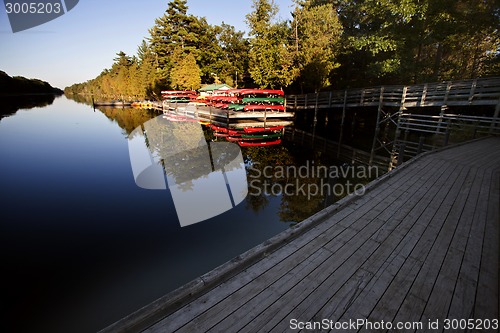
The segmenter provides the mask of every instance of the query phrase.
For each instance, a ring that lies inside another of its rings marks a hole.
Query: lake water
[[[138,187],[134,179],[129,155],[128,136],[136,127],[159,115],[150,111],[135,109],[110,109],[94,110],[89,106],[61,97],[40,107],[20,109],[3,107],[0,122],[0,244],[2,256],[4,318],[6,318],[6,332],[94,332],[103,328],[290,227],[337,199],[335,195],[284,195],[279,189],[291,181],[289,176],[272,174],[269,194],[255,192],[265,187],[254,186],[254,192],[233,209],[211,219],[181,228],[170,190],[154,191]],[[260,178],[256,174],[266,166],[335,165],[320,154],[285,143],[279,146],[242,149],[243,160],[254,173],[248,172],[249,180]],[[311,184],[318,181],[317,175],[306,175],[299,180]],[[197,210],[197,202],[192,202],[192,209]]]

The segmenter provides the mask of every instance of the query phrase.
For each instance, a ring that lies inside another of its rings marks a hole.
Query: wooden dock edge
[[[326,219],[361,197],[354,194],[351,194],[299,223],[294,227],[284,231],[205,274],[184,285],[105,328],[97,333],[118,333],[141,332],[154,324],[163,318],[176,311],[207,292],[255,263],[302,234],[316,226]],[[423,153],[405,162],[401,165],[374,180],[365,186],[365,193],[369,192],[380,184],[403,170],[416,161],[429,155],[437,153],[466,144],[486,139],[487,137],[477,139],[443,147],[435,150]]]

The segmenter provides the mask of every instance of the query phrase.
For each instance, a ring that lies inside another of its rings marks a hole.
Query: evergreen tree
[[[212,78],[212,73],[216,73],[216,65],[214,65],[218,59],[219,46],[217,40],[216,34],[217,28],[209,24],[208,23],[205,18],[196,18],[197,22],[192,28],[197,35],[196,50],[189,50],[189,52],[193,53],[201,70],[201,77],[204,82],[209,82]]]
[[[160,84],[167,85],[170,83],[170,70],[173,68],[172,57],[176,49],[181,49],[186,52],[197,52],[196,46],[198,39],[196,32],[199,27],[197,20],[194,16],[187,14],[188,7],[187,0],[173,0],[168,4],[168,8],[163,16],[155,20],[155,26],[149,30],[151,36],[149,39],[152,49],[156,57],[158,71],[157,72]]]
[[[278,10],[273,0],[254,0],[252,5],[253,11],[247,15],[247,22],[250,28],[250,35],[249,70],[250,74],[256,83],[261,87],[281,88],[289,86],[294,79],[297,73],[293,63],[293,57],[290,51],[290,45],[288,39],[291,33],[290,28],[285,22],[273,22]]]
[[[200,69],[197,64],[194,55],[191,53],[185,53],[180,50],[176,50],[172,58],[174,62],[174,65],[171,72],[171,85],[174,89],[181,90],[198,90],[201,86],[201,82]]]
[[[138,48],[139,77],[140,83],[140,87],[138,95],[139,98],[149,98],[152,96],[152,92],[156,90],[162,90],[160,89],[155,89],[157,83],[160,79],[158,75],[158,64],[156,60],[157,58],[153,52],[150,44],[148,44],[146,40],[143,40],[141,44]]]

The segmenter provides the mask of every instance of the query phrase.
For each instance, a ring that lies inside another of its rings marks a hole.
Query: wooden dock
[[[470,137],[498,134],[500,130],[500,77],[487,77],[467,80],[429,83],[404,86],[400,85],[329,91],[298,95],[288,95],[286,101],[287,111],[293,111],[304,114],[311,112],[313,142],[316,138],[317,127],[323,126],[326,112],[336,110],[341,113],[340,133],[336,133],[338,146],[342,146],[344,128],[347,114],[354,112],[358,108],[371,109],[376,123],[368,164],[372,166],[378,155],[391,155],[389,169],[405,160],[405,158],[417,155],[421,152],[432,150],[439,146],[447,146],[449,137],[455,134],[462,136],[470,131]],[[462,114],[464,107],[475,107],[476,112],[480,108],[482,113],[474,115]],[[437,141],[431,135],[439,137]],[[416,136],[416,139],[407,139]],[[425,107],[428,111],[422,111]]]
[[[491,78],[482,78],[459,81],[453,81],[430,83],[405,86],[401,85],[385,86],[357,89],[339,90],[301,95],[287,95],[287,109],[302,109],[366,107],[392,107],[404,109],[411,108],[430,107],[471,106],[500,105],[500,76]]]
[[[480,324],[480,319],[494,320],[499,318],[499,231],[500,179],[500,138],[489,138],[422,155],[390,172],[369,185],[364,196],[346,198],[300,224],[299,228],[287,231],[230,263],[232,269],[222,269],[232,274],[209,273],[184,291],[185,296],[192,296],[188,303],[178,299],[173,303],[166,297],[108,328],[105,332],[292,332],[291,324],[328,321],[331,325],[366,320],[370,323],[413,323],[415,329],[402,330],[393,328],[390,332],[442,332],[445,319],[474,319],[474,325]],[[351,329],[337,330],[345,332],[379,332],[365,325]],[[439,330],[431,330],[428,325],[439,320]],[[492,329],[468,331],[498,332]]]
[[[209,122],[215,125],[235,129],[241,129],[247,127],[285,126],[293,125],[294,116],[294,112],[274,111],[237,111],[217,108],[210,106],[191,105],[191,103],[164,103],[163,108],[163,112],[175,115],[185,116],[191,118]]]

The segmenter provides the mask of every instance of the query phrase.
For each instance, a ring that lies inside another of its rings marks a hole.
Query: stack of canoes
[[[280,90],[262,89],[229,89],[216,91],[210,96],[203,96],[203,103],[196,101],[197,97],[195,91],[162,91],[164,116],[167,120],[184,122],[195,121],[208,126],[213,132],[213,136],[230,142],[234,142],[243,147],[252,146],[267,146],[280,144],[282,139],[284,125],[289,123],[280,119],[281,115],[276,114],[272,115],[269,113],[281,112],[286,117],[284,102],[284,92]],[[212,107],[206,111],[207,106]],[[177,103],[186,103],[180,105]]]
[[[242,89],[231,89],[227,90],[221,91],[216,91],[213,95],[206,97],[206,104],[219,109],[227,109],[231,104],[236,103],[240,100],[239,93]]]
[[[284,92],[280,90],[260,89],[243,89],[238,92],[238,100],[234,103],[228,106],[228,108],[236,111],[267,112],[274,112],[285,111],[284,102]]]
[[[285,111],[284,102],[284,92],[280,90],[260,89],[229,89],[229,90],[215,94],[207,98],[207,104],[220,109],[225,109],[237,111],[266,112],[270,112]]]
[[[222,137],[231,142],[237,142],[241,147],[260,146],[267,146],[280,144],[282,135],[283,126],[265,127],[248,127],[241,130],[235,129],[230,129],[214,125],[210,125],[215,137]]]

